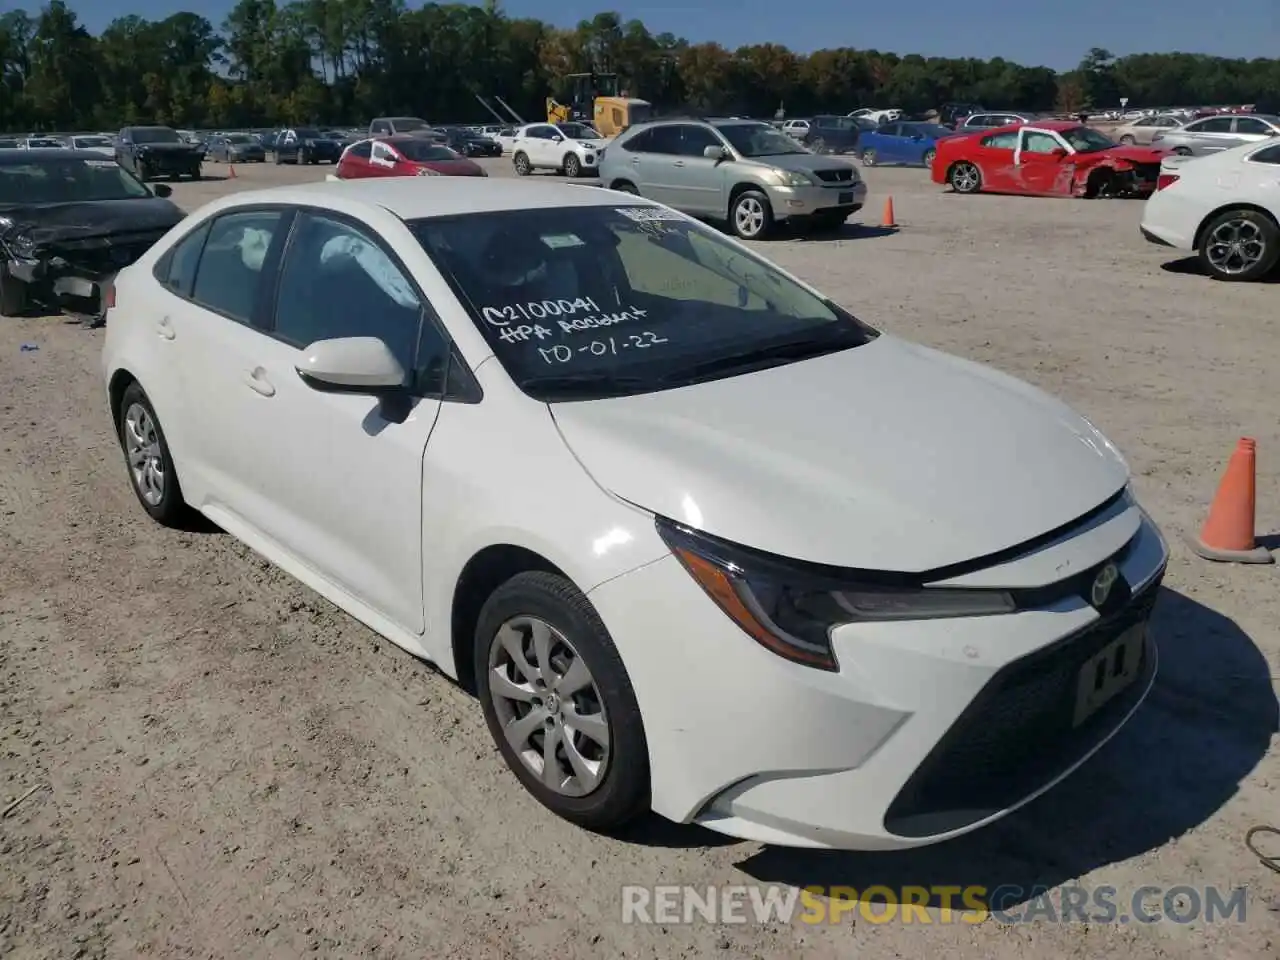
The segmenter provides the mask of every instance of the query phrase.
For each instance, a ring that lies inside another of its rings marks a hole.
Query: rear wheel
[[[810,144],[811,151],[816,154],[822,154],[828,151],[827,150],[825,140],[821,137],[817,137],[812,140]]]
[[[1189,148],[1184,146],[1174,147],[1173,151],[1176,155],[1183,156],[1191,156],[1193,151]]]
[[[1136,143],[1135,138],[1131,135],[1126,134],[1119,138],[1119,143],[1125,145],[1132,145]]]
[[[1204,227],[1199,247],[1199,255],[1202,265],[1210,275],[1219,280],[1242,282],[1259,280],[1271,272],[1280,261],[1280,227],[1267,215],[1252,209],[1226,210],[1216,216]]]
[[[936,149],[930,148],[924,152],[922,159],[923,165],[927,168],[931,168],[936,155]]]
[[[140,162],[137,167],[137,174],[140,180],[144,182],[151,180],[153,175],[150,166],[144,162]]]
[[[166,526],[180,526],[186,510],[167,441],[151,403],[139,384],[135,381],[126,388],[121,401],[117,431],[135,493],[143,508],[154,521]]]
[[[967,161],[962,161],[953,165],[948,173],[948,181],[955,192],[962,194],[971,194],[979,191],[982,184],[982,177],[980,171],[975,164]]]
[[[627,181],[621,181],[612,185],[611,189],[616,191],[633,195],[639,196],[638,188],[633,184]]]
[[[863,166],[874,166],[877,161],[877,152],[873,149],[867,149],[862,152],[861,159]]]

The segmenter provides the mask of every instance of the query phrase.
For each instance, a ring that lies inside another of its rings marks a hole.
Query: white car
[[[32,136],[24,139],[23,144],[23,149],[67,149],[67,143],[61,139],[53,137]]]
[[[1122,726],[1150,690],[1157,659],[1146,625],[1168,560],[1164,538],[1131,495],[1126,461],[1090,423],[1048,395],[995,370],[878,333],[745,245],[675,211],[617,192],[506,179],[389,178],[235,193],[202,207],[118,275],[110,295],[102,360],[108,404],[138,501],[156,522],[176,525],[191,507],[377,632],[475,691],[499,752],[526,790],[558,815],[593,829],[613,829],[645,811],[746,839],[786,845],[873,849],[919,846],[969,832],[1019,807],[1077,768]]]
[[[877,124],[882,124],[896,121],[901,119],[903,111],[898,108],[883,109],[867,108],[861,108],[848,114],[849,117],[866,118]]]
[[[89,151],[113,158],[115,157],[115,149],[111,137],[100,135],[82,135],[70,137],[70,145],[73,149]]]
[[[802,139],[808,132],[811,125],[809,120],[799,119],[793,119],[784,121],[781,128],[784,133],[798,140]]]
[[[526,176],[537,170],[554,170],[572,179],[584,175],[593,176],[605,149],[604,139],[599,132],[584,124],[570,122],[558,124],[540,123],[528,124],[516,130],[510,149],[515,171],[519,176]],[[509,151],[504,143],[504,153]]]
[[[1262,279],[1280,265],[1280,200],[1280,140],[1245,145],[1203,157],[1171,156],[1163,160],[1155,191],[1145,202],[1141,225],[1142,236],[1154,243],[1197,254],[1205,270],[1217,280],[1250,281]]]

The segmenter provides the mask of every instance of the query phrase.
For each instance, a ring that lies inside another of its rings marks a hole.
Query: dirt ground
[[[1214,284],[1138,236],[1139,203],[952,196],[929,184],[922,170],[869,170],[871,225],[891,193],[901,229],[852,228],[839,240],[780,239],[766,251],[879,328],[1003,368],[1066,398],[1105,431],[1130,458],[1140,496],[1170,538],[1173,557],[1155,620],[1162,670],[1154,693],[1129,727],[1069,781],[1003,823],[947,845],[894,855],[800,852],[740,843],[653,819],[623,838],[594,837],[559,821],[531,801],[501,764],[474,700],[219,532],[170,533],[148,522],[133,497],[108,419],[98,365],[101,335],[53,318],[0,321],[0,805],[34,792],[0,821],[0,955],[28,958],[103,957],[654,958],[915,957],[1021,960],[1028,956],[1260,960],[1280,957],[1280,881],[1242,846],[1247,827],[1280,821],[1280,764],[1275,677],[1280,674],[1280,567],[1214,566],[1194,558],[1179,538],[1196,529],[1237,436],[1258,438],[1258,530],[1280,531],[1280,429],[1273,376],[1280,365],[1279,286]],[[1123,906],[1139,887],[1249,888],[1244,923],[874,923],[856,913],[837,924],[622,925],[623,885],[794,884],[799,885],[1111,885]],[[326,170],[241,166],[236,179],[177,186],[175,198],[188,208],[233,189],[324,175]]]

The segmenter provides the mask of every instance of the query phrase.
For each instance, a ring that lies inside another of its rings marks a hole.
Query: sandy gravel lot
[[[491,746],[478,706],[462,692],[218,532],[170,533],[150,523],[135,503],[109,424],[97,366],[101,335],[51,318],[0,321],[0,805],[40,788],[0,822],[0,955],[28,958],[101,957],[657,958],[918,957],[1011,960],[1037,956],[1272,960],[1280,955],[1280,877],[1265,870],[1241,843],[1249,825],[1280,821],[1280,764],[1275,677],[1280,674],[1280,567],[1207,566],[1177,541],[1196,527],[1237,436],[1259,439],[1259,530],[1280,531],[1280,430],[1273,373],[1280,368],[1278,285],[1222,285],[1190,273],[1137,236],[1138,203],[951,196],[931,186],[921,170],[869,170],[872,224],[891,192],[901,230],[850,229],[842,239],[773,241],[768,252],[877,326],[1000,367],[1065,397],[1126,451],[1146,504],[1172,540],[1173,557],[1156,618],[1163,672],[1141,715],[1076,777],[1002,824],[945,846],[896,855],[809,853],[767,848],[653,820],[620,840],[591,836],[555,819],[524,795]],[[1112,885],[1121,904],[1140,886],[1249,887],[1245,923],[901,925],[851,916],[838,925],[622,925],[623,884],[801,884]],[[177,186],[175,198],[189,208],[226,191],[325,173],[325,168],[240,167],[237,180]]]

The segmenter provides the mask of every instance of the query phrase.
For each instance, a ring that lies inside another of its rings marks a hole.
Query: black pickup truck
[[[201,177],[203,149],[186,141],[172,128],[160,126],[137,126],[123,128],[118,135],[115,151],[116,161],[145,182],[163,176],[178,178],[186,175],[198,181]]]

